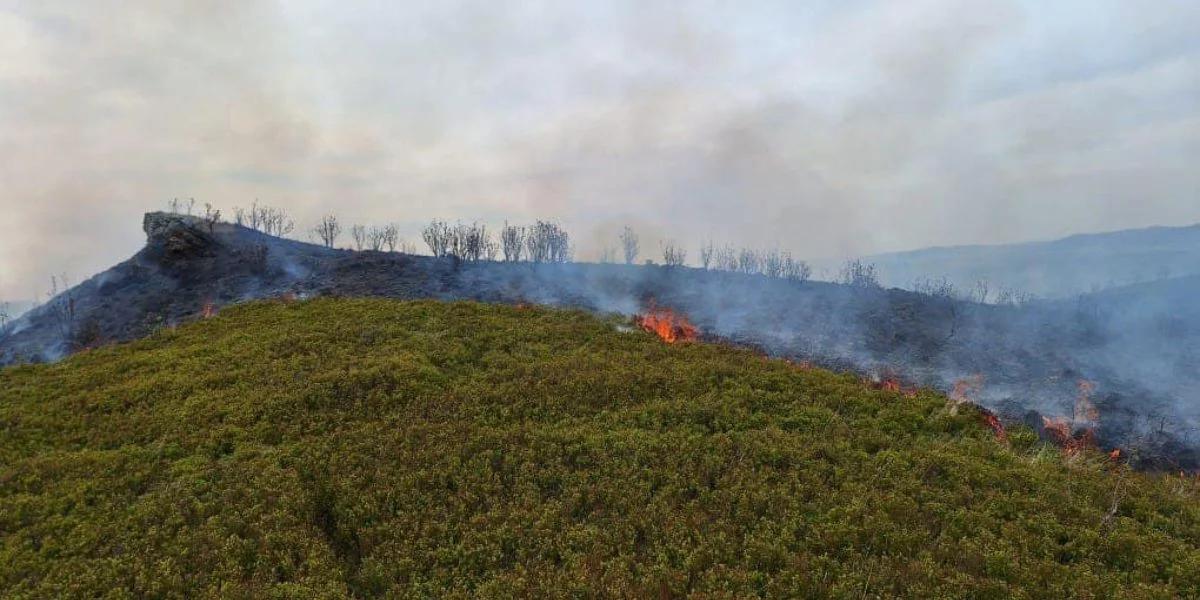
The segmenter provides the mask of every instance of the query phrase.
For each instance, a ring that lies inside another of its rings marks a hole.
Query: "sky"
[[[626,223],[640,231],[647,254],[657,252],[660,240],[676,240],[696,254],[701,241],[786,249],[801,257],[827,258],[944,245],[1049,239],[1073,233],[1200,222],[1200,3],[1193,0],[928,0],[508,2],[477,0],[345,2],[332,1],[0,0],[0,300],[43,296],[54,273],[80,280],[132,255],[142,246],[141,215],[184,196],[226,211],[255,202],[285,208],[295,217],[300,240],[322,214],[335,213],[345,223],[398,224],[408,241],[418,243],[420,226],[434,218],[491,223],[556,220],[572,233],[580,259],[596,258]]]

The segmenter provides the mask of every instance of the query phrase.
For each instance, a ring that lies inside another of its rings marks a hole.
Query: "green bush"
[[[854,376],[798,368],[742,350],[707,344],[667,344],[584,313],[463,303],[321,300],[297,303],[256,303],[130,344],[85,352],[58,364],[0,370],[0,596],[8,597],[649,597],[1162,597],[1194,596],[1200,588],[1200,512],[1195,481],[1133,473],[1091,455],[1068,460],[1046,449],[1029,430],[1012,431],[1009,444],[998,443],[972,410],[947,411],[945,397],[926,391],[911,397],[865,387]]]

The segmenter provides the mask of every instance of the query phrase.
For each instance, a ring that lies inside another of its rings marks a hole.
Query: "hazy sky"
[[[1200,222],[1200,6],[1196,0],[1000,0],[681,2],[322,1],[0,0],[0,298],[24,298],[45,290],[51,273],[66,272],[78,280],[129,256],[141,246],[140,215],[182,195],[229,210],[254,200],[291,209],[301,230],[330,210],[349,222],[398,223],[413,242],[421,223],[435,217],[484,221],[558,219],[572,232],[585,259],[610,240],[620,223],[637,224],[650,251],[661,238],[773,245],[813,258],[949,244],[1052,238],[1074,232]]]

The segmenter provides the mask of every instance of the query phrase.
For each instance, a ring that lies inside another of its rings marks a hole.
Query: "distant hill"
[[[1020,425],[998,441],[978,410],[930,391],[906,393],[867,386],[857,376],[798,366],[718,343],[666,343],[617,319],[543,308],[426,301],[322,299],[252,303],[128,344],[86,351],[56,364],[0,368],[0,596],[7,598],[114,597],[328,598],[615,597],[934,597],[945,598],[1188,597],[1200,588],[1200,489],[1193,478],[1135,473],[1092,451],[1066,457]]]
[[[1077,235],[1053,241],[998,245],[940,247],[871,256],[864,259],[877,265],[883,282],[898,287],[909,288],[920,278],[946,278],[958,288],[967,288],[982,280],[988,281],[993,291],[1006,287],[1044,297],[1066,297],[1107,288],[1190,275],[1200,274],[1200,224],[1184,227],[1156,227],[1092,234]]]

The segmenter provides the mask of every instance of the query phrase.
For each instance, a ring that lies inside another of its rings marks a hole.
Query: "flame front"
[[[691,341],[697,338],[699,330],[685,318],[669,309],[652,307],[646,314],[637,316],[635,319],[639,327],[647,331],[654,333],[667,343],[674,343],[678,341]]]

